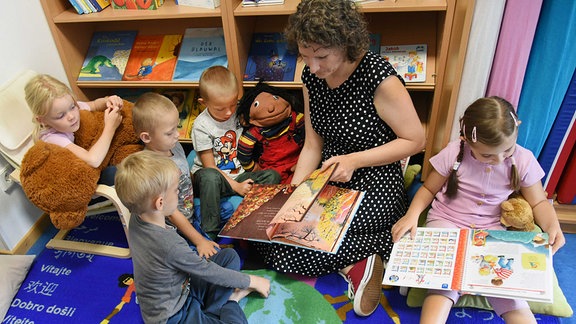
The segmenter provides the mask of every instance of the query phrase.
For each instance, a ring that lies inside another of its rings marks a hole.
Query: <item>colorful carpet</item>
[[[130,259],[121,259],[48,249],[43,249],[36,259],[13,302],[3,323],[106,323],[106,318],[111,323],[142,323],[136,298],[131,288],[132,264]],[[347,298],[347,285],[343,278],[336,274],[315,278],[281,274],[268,270],[242,270],[264,276],[272,281],[270,298],[265,299],[253,293],[239,302],[251,323],[418,323],[420,309],[406,306],[406,296],[400,295],[397,288],[384,288],[379,307],[371,317],[363,318],[355,315],[351,301]],[[118,246],[127,246],[117,214],[111,214],[89,216],[83,224],[68,235],[75,240],[94,242],[105,242]],[[469,308],[454,308],[447,323],[504,323],[492,312]],[[538,323],[571,323],[566,319],[537,314]],[[235,244],[241,256],[246,256],[246,244]]]

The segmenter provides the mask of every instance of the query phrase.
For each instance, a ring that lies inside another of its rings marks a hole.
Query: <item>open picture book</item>
[[[252,189],[244,198],[234,213],[218,235],[222,237],[288,244],[336,254],[341,242],[363,198],[363,192],[341,188],[327,184],[337,165],[335,164],[325,170],[315,170],[307,179],[297,186],[287,184],[267,185],[254,184]]]
[[[546,233],[497,230],[480,230],[444,228],[418,228],[414,240],[407,234],[394,244],[384,277],[383,284],[389,285],[459,291],[464,294],[473,294],[505,298],[522,299],[541,302],[553,302],[553,270],[551,249]]]

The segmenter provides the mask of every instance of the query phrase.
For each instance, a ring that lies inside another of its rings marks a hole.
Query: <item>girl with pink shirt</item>
[[[48,75],[41,74],[32,78],[25,87],[26,100],[34,116],[33,121],[36,125],[34,136],[35,141],[39,140],[66,148],[92,167],[97,168],[103,161],[107,153],[114,134],[121,122],[122,118],[120,111],[124,101],[116,95],[98,99],[88,102],[77,101],[70,88],[60,81]],[[104,111],[104,130],[94,145],[88,151],[74,143],[74,133],[80,128],[80,109],[91,111]]]
[[[449,143],[446,148],[430,159],[433,169],[422,186],[417,192],[407,212],[392,228],[392,235],[395,242],[408,232],[414,237],[419,216],[431,204],[426,223],[426,227],[452,228],[505,229],[500,223],[500,204],[515,192],[520,192],[532,207],[535,221],[549,236],[554,253],[566,243],[552,204],[548,201],[541,182],[544,172],[532,152],[516,144],[520,122],[512,105],[504,99],[497,97],[479,98],[468,107],[460,120],[460,140]],[[446,323],[451,307],[457,302],[459,296],[457,291],[430,290],[423,305],[421,316],[421,323]],[[497,314],[503,318],[506,323],[537,323],[526,301],[488,297],[488,300]]]

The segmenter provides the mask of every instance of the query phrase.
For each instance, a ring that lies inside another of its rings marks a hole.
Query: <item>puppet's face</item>
[[[289,117],[291,113],[291,106],[286,100],[279,96],[271,94],[267,92],[263,92],[257,95],[250,108],[250,124],[260,127],[269,127],[277,124],[283,121]]]

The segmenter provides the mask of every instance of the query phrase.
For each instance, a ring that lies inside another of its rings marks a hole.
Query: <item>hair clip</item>
[[[472,130],[471,137],[472,142],[475,143],[477,142],[477,140],[476,127],[474,126]]]
[[[518,121],[516,117],[512,111],[509,112],[514,121],[516,127],[520,126],[519,125]]]
[[[457,161],[454,163],[452,170],[453,169],[455,171],[457,171],[459,168],[461,163]]]

